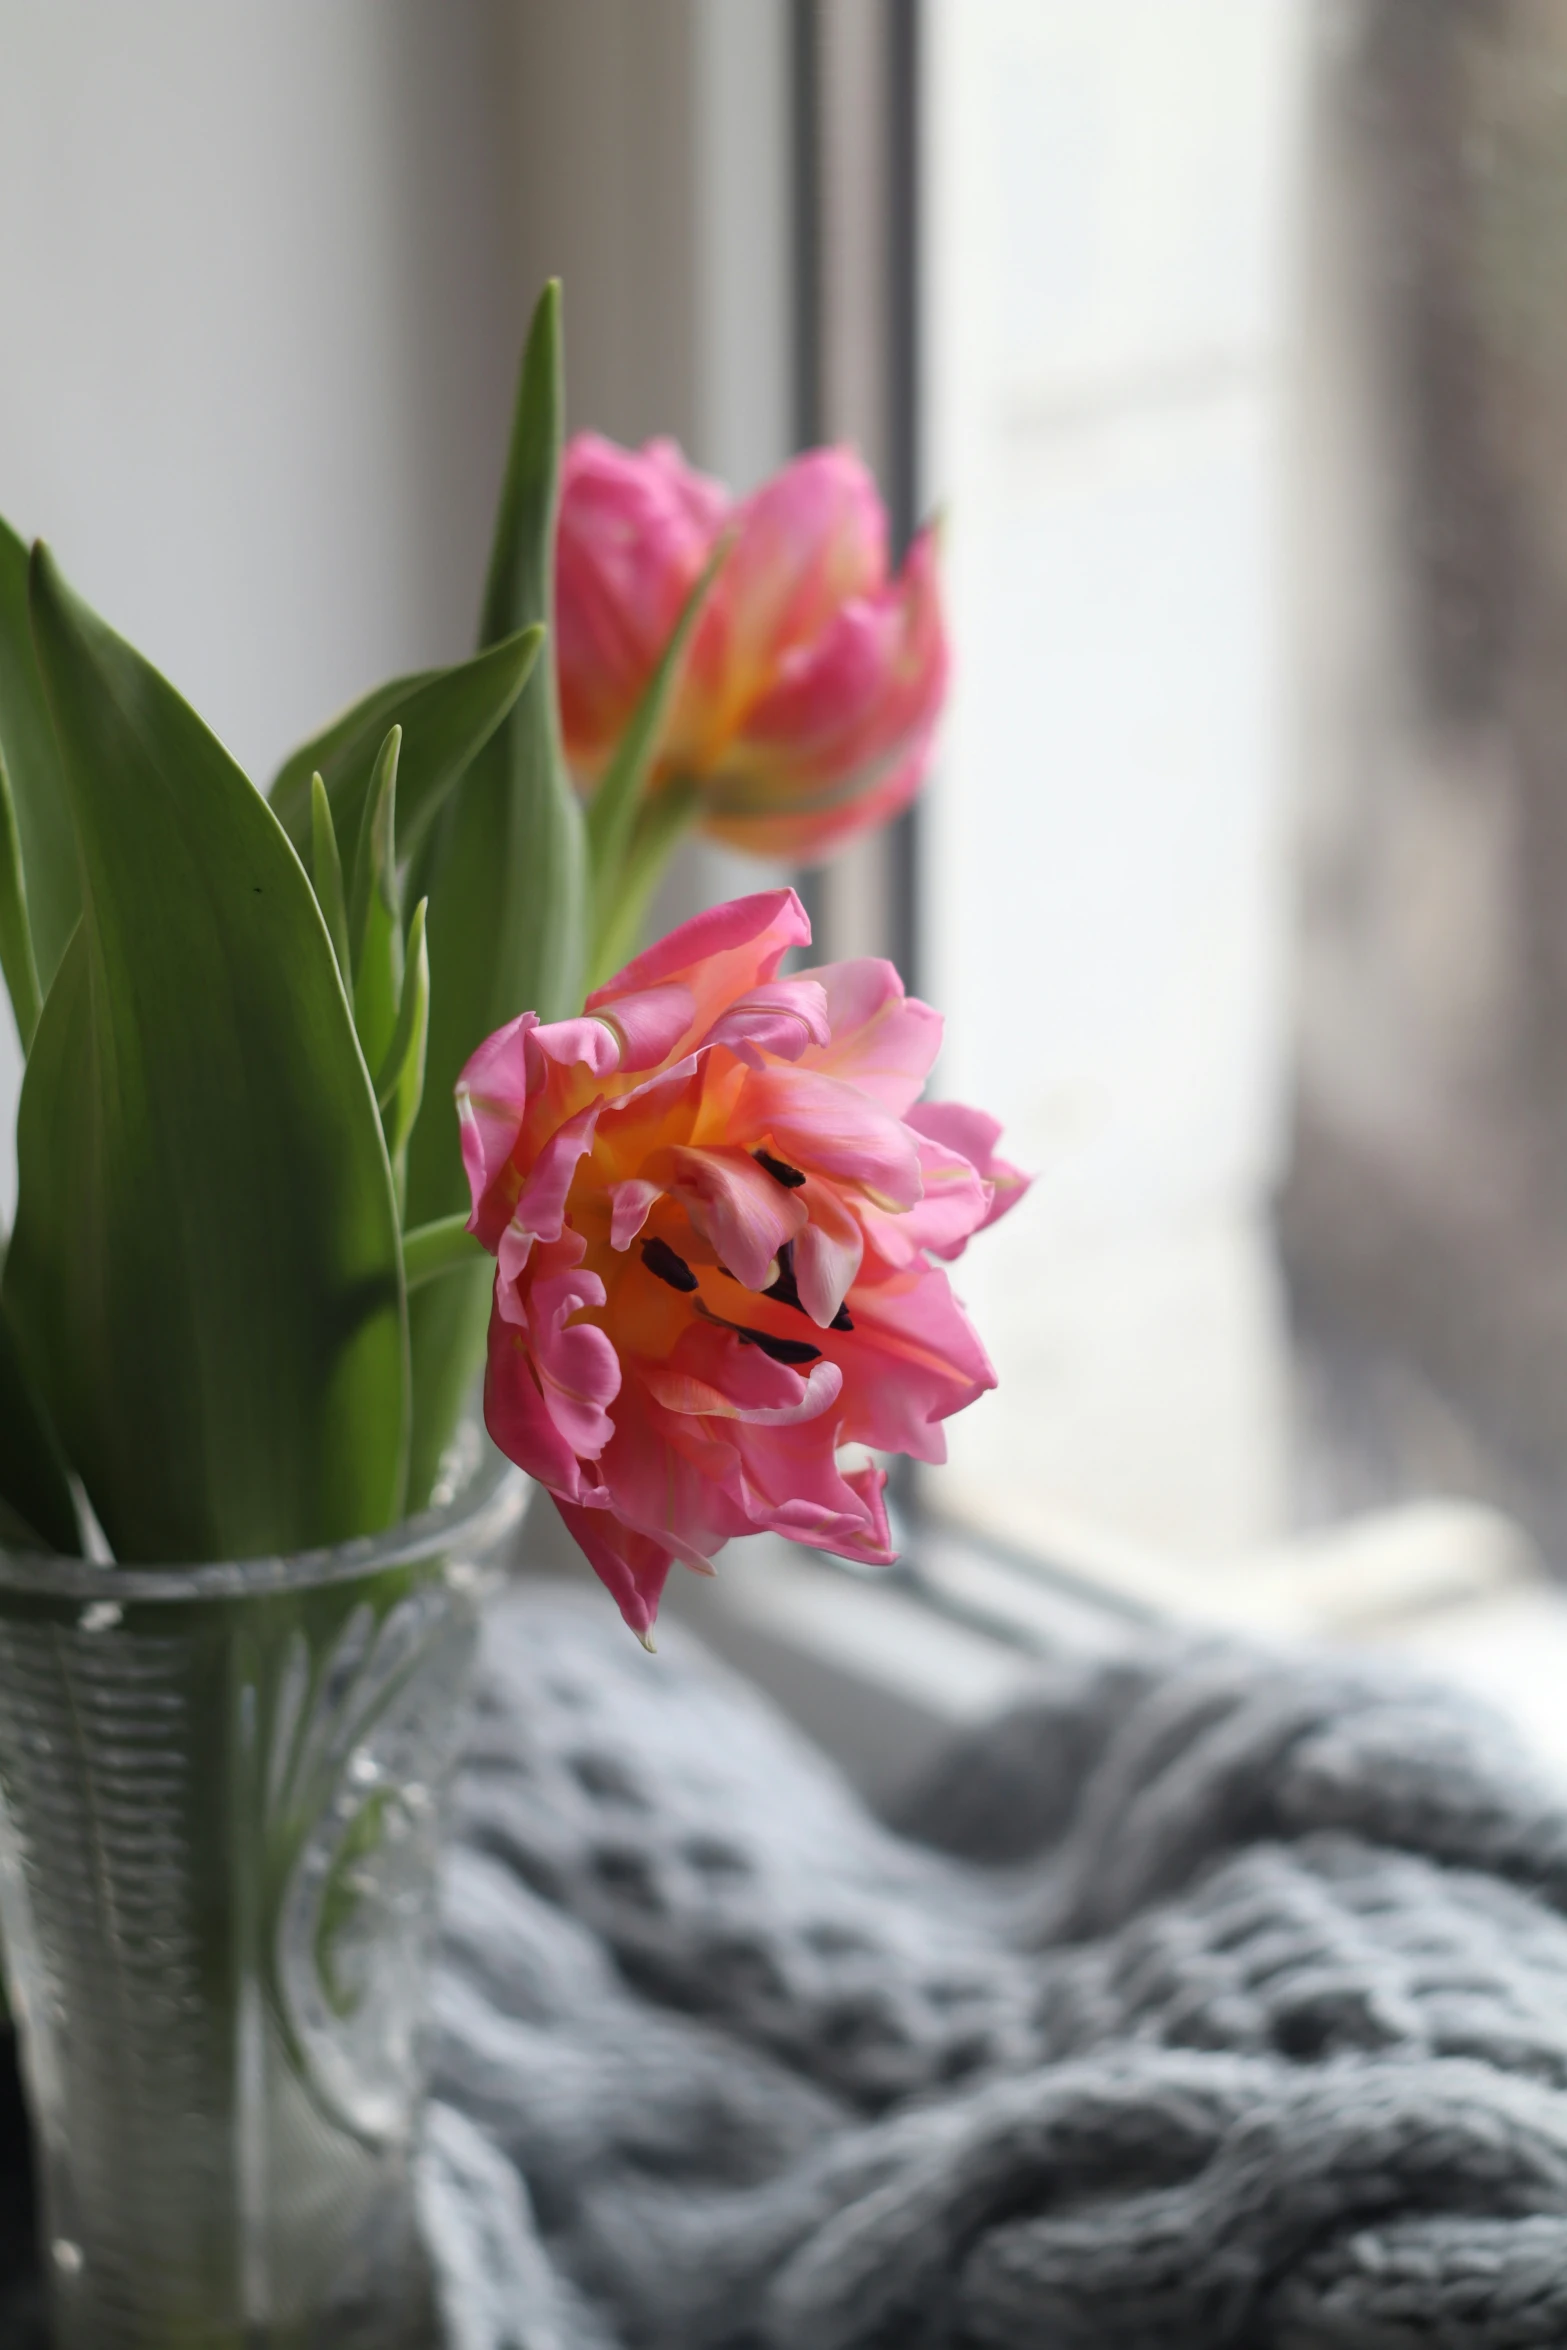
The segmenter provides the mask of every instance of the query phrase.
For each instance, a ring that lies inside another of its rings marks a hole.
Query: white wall
[[[634,445],[657,433],[675,436],[692,461],[745,491],[790,454],[791,363],[788,0],[541,0],[517,0],[521,51],[517,231],[527,277],[557,272],[565,281],[568,419]],[[779,871],[695,841],[679,855],[652,913],[653,929],[667,928],[708,902],[775,884]]]
[[[525,311],[545,273],[565,273],[570,416],[631,440],[665,430],[742,488],[783,461],[789,433],[787,0],[254,0],[0,1],[0,509],[24,535],[47,535],[74,583],[171,676],[259,782],[300,735],[380,676],[460,653],[470,642]],[[690,861],[667,911],[761,883],[757,868],[711,854]],[[0,1220],[11,1211],[15,1038],[0,1013]]]
[[[161,0],[129,9],[101,0],[0,0],[0,509],[24,535],[47,535],[68,575],[113,624],[157,660],[259,781],[298,737],[379,676],[464,650],[471,636],[524,301],[507,210],[512,86],[506,11],[483,0],[224,0]],[[0,1211],[9,1217],[14,1038],[2,1020],[7,1071],[0,1079]]]

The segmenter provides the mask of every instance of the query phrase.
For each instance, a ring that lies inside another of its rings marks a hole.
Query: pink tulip
[[[891,1560],[881,1469],[841,1462],[846,1445],[943,1459],[942,1421],[995,1383],[987,1357],[937,1265],[1021,1192],[1022,1179],[993,1158],[994,1122],[944,1104],[914,1109],[940,1040],[940,1016],[906,995],[887,962],[858,959],[779,980],[782,956],[811,935],[798,898],[789,890],[745,898],[690,920],[592,996],[582,1018],[545,1025],[526,1012],[475,1052],[456,1088],[475,1233],[497,1259],[485,1393],[486,1422],[498,1446],[545,1487],[631,1626],[646,1638],[673,1560],[703,1571],[727,1539],[765,1529],[869,1563]]]
[[[584,433],[565,452],[557,560],[557,647],[566,753],[581,785],[591,787],[601,773],[720,533],[734,540],[696,628],[652,786],[695,782],[704,828],[734,847],[808,862],[901,810],[922,782],[946,685],[948,663],[933,535],[919,534],[898,577],[888,578],[886,517],[870,474],[851,450],[822,447],[795,460],[750,497],[731,506],[722,487],[689,469],[672,441],[652,441],[637,453]]]

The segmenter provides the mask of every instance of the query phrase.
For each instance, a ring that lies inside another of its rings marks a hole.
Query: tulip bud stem
[[[403,1254],[405,1285],[410,1292],[447,1273],[468,1265],[485,1253],[478,1239],[468,1230],[468,1216],[462,1211],[415,1227],[403,1234]]]
[[[671,854],[696,818],[700,802],[695,784],[677,777],[664,786],[642,807],[613,892],[606,892],[599,903],[597,925],[589,962],[589,989],[599,987],[637,951],[648,907]]]
[[[587,811],[587,832],[597,900],[601,908],[617,894],[640,816],[646,812],[647,794],[669,709],[682,675],[687,648],[711,588],[731,550],[732,539],[722,537],[690,591],[654,671],[635,708]]]

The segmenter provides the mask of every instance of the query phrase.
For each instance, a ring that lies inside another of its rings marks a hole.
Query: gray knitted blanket
[[[508,1599],[491,1626],[450,1874],[423,2199],[455,2350],[1395,2350],[1567,2345],[1567,1802],[1494,1718],[1377,1670],[1170,1644],[1041,1681],[1036,1696],[950,1758],[894,1828],[872,1818],[830,1765],[759,1698],[673,1632],[649,1659],[601,1603],[548,1588]]]

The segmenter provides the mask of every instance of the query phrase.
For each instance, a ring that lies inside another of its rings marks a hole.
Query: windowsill
[[[876,1806],[891,1806],[928,1769],[944,1744],[1023,1695],[1044,1659],[1088,1659],[1111,1652],[1141,1625],[1167,1623],[1387,1658],[1453,1682],[1500,1709],[1534,1746],[1567,1774],[1567,1721],[1559,1695],[1567,1680],[1567,1594],[1546,1581],[1523,1535],[1498,1513],[1458,1503],[1432,1502],[1353,1520],[1327,1533],[1205,1570],[1142,1554],[1134,1586],[1104,1577],[1102,1554],[1064,1551],[1039,1564],[934,1518],[924,1521],[905,1561],[887,1574],[857,1570],[767,1536],[730,1547],[712,1579],[672,1575],[662,1611],[757,1684],[837,1761]],[[549,1510],[531,1520],[527,1562],[536,1572],[585,1573]]]

